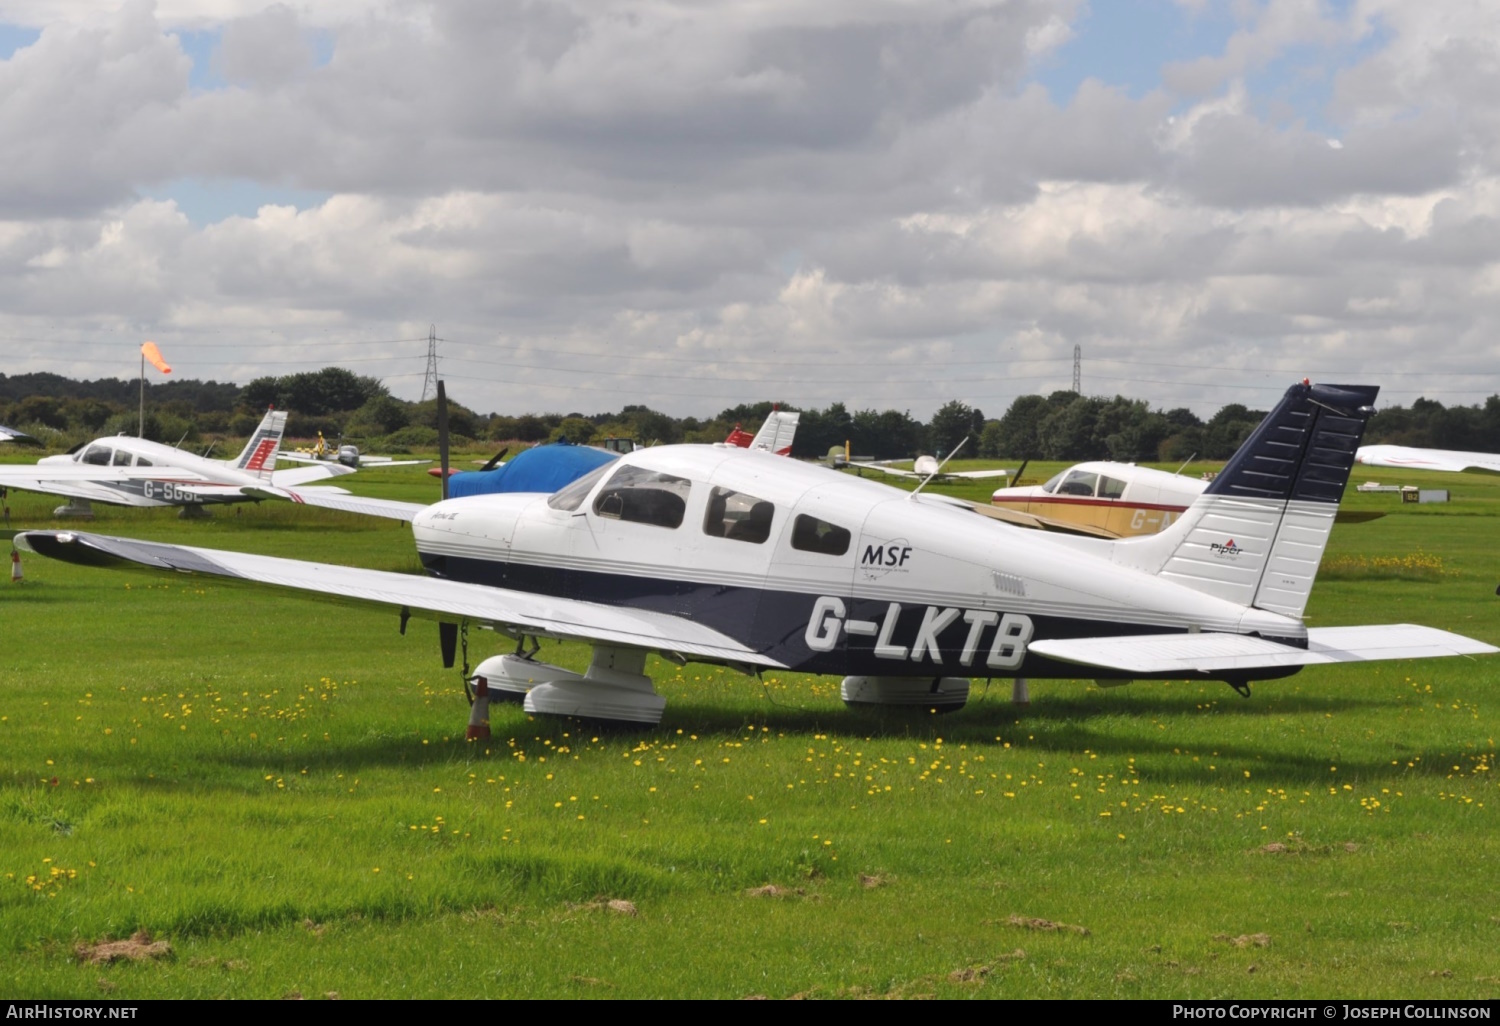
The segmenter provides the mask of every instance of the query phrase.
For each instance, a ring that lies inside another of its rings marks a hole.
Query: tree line
[[[850,410],[842,403],[802,411],[793,455],[814,458],[847,444],[855,458],[896,459],[923,453],[947,454],[963,442],[962,456],[1015,459],[1181,462],[1194,458],[1223,461],[1235,451],[1266,413],[1237,403],[1224,406],[1205,421],[1186,408],[1152,409],[1147,401],[1119,396],[1108,398],[1057,390],[1049,395],[1022,395],[997,419],[959,400],[948,401],[926,422],[898,410]],[[414,403],[394,398],[380,380],[331,366],[319,371],[256,379],[245,385],[186,379],[147,383],[146,437],[169,443],[248,437],[269,405],[289,411],[288,436],[296,438],[348,438],[373,451],[402,452],[437,445],[436,400]],[[730,407],[713,418],[675,417],[639,404],[608,413],[483,414],[450,400],[450,428],[458,445],[532,444],[563,439],[586,445],[612,436],[659,444],[722,441],[736,425],[754,432],[774,406],[768,401]],[[114,379],[77,381],[55,374],[0,375],[0,423],[31,432],[57,448],[102,435],[137,433],[138,381]],[[1450,406],[1420,397],[1408,407],[1386,407],[1370,422],[1365,442],[1500,452],[1500,395],[1493,395],[1479,406]],[[449,381],[450,393],[462,394],[462,380]]]

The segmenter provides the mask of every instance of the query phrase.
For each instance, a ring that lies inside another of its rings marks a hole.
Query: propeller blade
[[[449,496],[449,478],[450,470],[448,410],[445,383],[441,379],[437,383],[437,423],[442,490],[442,497],[445,501]]]
[[[505,447],[482,466],[481,471],[489,471],[494,469],[505,456],[508,452],[508,447]]]

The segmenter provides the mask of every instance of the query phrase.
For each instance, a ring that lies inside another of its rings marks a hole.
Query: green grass
[[[496,706],[489,745],[462,741],[467,712],[456,671],[441,670],[431,624],[414,624],[404,639],[390,616],[179,577],[158,581],[27,559],[25,584],[0,588],[0,993],[7,997],[554,996],[723,996],[1493,997],[1500,988],[1496,657],[1311,669],[1240,698],[1224,685],[1142,683],[1105,691],[1081,681],[1034,682],[1031,708],[1013,709],[1004,680],[949,717],[852,713],[837,700],[837,680],[783,674],[761,682],[716,669],[649,664],[669,707],[659,729],[609,732]],[[1351,495],[1350,506],[1388,510],[1384,520],[1336,528],[1328,557],[1401,558],[1418,551],[1442,558],[1437,577],[1320,579],[1308,617],[1311,624],[1419,622],[1500,643],[1499,479],[1409,474],[1400,481],[1453,489],[1450,507],[1403,507],[1390,496]],[[199,522],[100,506],[95,531],[396,569],[417,567],[405,526],[266,503]],[[142,964],[82,965],[74,946],[139,930],[170,940],[172,957]],[[420,502],[437,485],[414,467],[341,479],[348,487]],[[17,526],[43,526],[56,499],[11,495]],[[548,644],[546,659],[581,669],[584,647]],[[1089,931],[1027,929],[1010,918],[1041,918]],[[500,638],[480,634],[471,660],[502,649]],[[639,914],[611,912],[600,899],[631,901]],[[780,898],[747,894],[768,882],[786,890]]]

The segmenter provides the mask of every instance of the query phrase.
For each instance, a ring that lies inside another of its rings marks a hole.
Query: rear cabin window
[[[794,522],[792,534],[792,548],[799,550],[835,556],[842,556],[848,551],[851,539],[850,531],[814,517],[803,514],[797,516]]]
[[[707,536],[759,544],[764,543],[770,535],[774,511],[773,503],[744,493],[721,487],[715,487],[711,490],[707,504],[703,528]]]
[[[109,465],[112,452],[112,448],[96,445],[90,447],[84,452],[81,462],[93,465],[105,466]]]
[[[1098,497],[1110,499],[1118,499],[1122,497],[1126,482],[1101,475],[1098,488]]]
[[[153,462],[144,457],[138,457],[135,462],[135,466],[140,467],[153,466]]]
[[[1057,488],[1056,494],[1075,496],[1094,496],[1098,476],[1095,472],[1072,471]]]
[[[594,513],[599,517],[668,528],[677,528],[682,524],[691,484],[688,479],[636,466],[626,466],[620,468],[600,492],[593,505]]]

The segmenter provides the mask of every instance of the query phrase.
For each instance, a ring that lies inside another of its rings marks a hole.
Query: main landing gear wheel
[[[569,716],[622,724],[654,726],[659,723],[666,703],[643,672],[646,653],[641,650],[595,645],[589,668],[581,674],[515,654],[491,657],[480,664],[473,676],[475,687],[475,707],[471,714],[471,731],[479,718],[487,724],[489,701],[520,701],[527,713]]]
[[[839,695],[849,707],[897,707],[923,709],[944,713],[960,710],[967,703],[970,687],[970,679],[958,677],[882,677],[852,676],[844,678]]]

